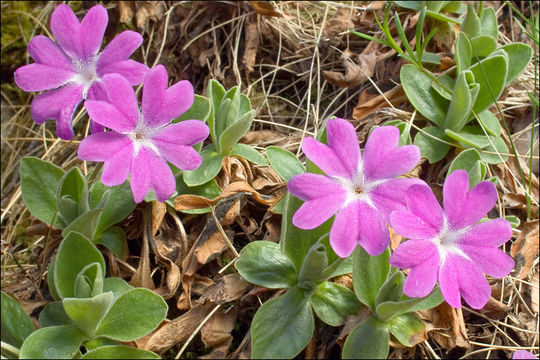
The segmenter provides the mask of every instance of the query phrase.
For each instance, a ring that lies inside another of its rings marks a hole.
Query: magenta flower
[[[104,6],[98,5],[91,8],[81,22],[68,5],[60,3],[52,13],[50,21],[51,30],[57,42],[42,35],[35,36],[28,45],[28,52],[36,62],[19,68],[13,73],[16,84],[25,92],[51,90],[36,96],[31,105],[31,111],[34,121],[39,124],[51,119],[56,120],[57,133],[60,138],[68,140],[73,138],[72,117],[79,103],[85,99],[104,100],[105,93],[102,84],[104,74],[115,73],[123,75],[132,86],[142,82],[148,71],[148,66],[128,59],[141,44],[143,40],[141,35],[132,31],[124,31],[117,36],[99,53],[109,16]],[[94,131],[103,130],[92,123]]]
[[[191,82],[183,80],[167,88],[168,79],[166,70],[161,64],[151,70],[143,85],[142,110],[139,109],[135,93],[129,82],[119,74],[109,74],[104,76],[102,81],[109,101],[86,100],[84,105],[91,119],[103,126],[112,130],[104,132],[92,134],[83,139],[78,150],[78,157],[84,160],[101,161],[105,162],[101,181],[108,186],[114,186],[123,183],[131,172],[131,188],[136,202],[141,202],[152,187],[159,202],[167,200],[175,191],[176,183],[172,172],[165,160],[183,170],[193,170],[202,163],[201,155],[191,147],[204,140],[209,134],[209,127],[200,120],[187,120],[173,124],[169,123],[190,108],[194,101],[194,93]]]
[[[335,220],[330,231],[330,244],[339,257],[348,257],[359,243],[371,255],[379,255],[389,244],[389,232],[386,224],[392,210],[405,209],[404,194],[406,189],[413,184],[421,184],[425,182],[417,179],[395,178],[411,170],[420,160],[420,151],[415,145],[398,146],[400,133],[397,127],[386,126],[375,129],[368,140],[362,156],[354,126],[344,119],[337,118],[328,120],[326,127],[328,146],[312,138],[305,138],[302,144],[302,149],[306,156],[322,170],[326,175],[307,173],[296,175],[289,180],[288,187],[290,193],[305,202],[294,215],[292,221],[295,226],[304,229],[315,229],[336,213]]]
[[[538,359],[534,354],[528,351],[524,350],[518,350],[513,353],[512,359]]]
[[[411,297],[423,297],[429,294],[438,280],[442,294],[448,304],[456,308],[461,307],[460,294],[473,309],[481,309],[487,302],[491,294],[491,289],[482,272],[498,278],[508,275],[514,266],[513,259],[497,248],[512,237],[512,228],[507,220],[500,218],[478,224],[479,220],[496,204],[497,194],[494,184],[488,181],[480,182],[470,190],[467,172],[463,170],[456,170],[446,178],[443,189],[444,212],[430,189],[424,186],[411,185],[406,194],[407,210],[394,211],[390,217],[390,224],[397,233],[410,239],[399,245],[390,258],[390,264],[395,267],[411,269],[404,284],[404,293]]]

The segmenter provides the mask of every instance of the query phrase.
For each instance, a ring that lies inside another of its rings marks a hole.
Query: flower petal
[[[437,246],[432,241],[426,240],[407,240],[399,245],[390,257],[389,262],[392,266],[404,269],[409,269],[418,266],[428,260],[433,254],[438,253]]]
[[[287,186],[290,192],[296,197],[305,201],[327,196],[331,194],[345,193],[345,190],[339,183],[327,176],[319,174],[307,173],[297,174],[290,179]]]
[[[407,206],[411,213],[419,217],[426,224],[432,227],[435,231],[439,231],[443,225],[444,219],[443,211],[438,201],[432,191],[428,186],[420,185],[412,185],[407,191],[406,196]]]
[[[493,220],[475,225],[465,234],[458,241],[460,245],[462,244],[486,247],[490,246],[494,247],[498,247],[508,241],[512,236],[512,228],[509,222],[501,217]]]
[[[310,137],[308,137],[303,139],[302,146],[302,150],[310,160],[322,170],[326,174],[330,176],[345,178],[349,178],[348,172],[334,151],[328,146]]]
[[[37,124],[41,124],[47,120],[53,119],[55,120],[60,117],[60,113],[64,108],[65,105],[72,103],[78,104],[82,99],[82,93],[83,89],[81,86],[71,85],[66,86],[37,95],[32,102],[31,109],[32,117]]]
[[[326,221],[340,209],[345,200],[346,196],[343,192],[340,194],[334,194],[327,196],[317,198],[307,201],[297,210],[292,219],[292,223],[297,227],[303,229],[313,229],[319,226]]]
[[[351,179],[355,177],[358,172],[360,157],[360,148],[355,129],[353,125],[346,120],[339,118],[328,120],[326,127],[327,137],[329,146],[334,152],[340,160]]]
[[[132,120],[128,119],[124,114],[111,103],[104,101],[88,100],[84,102],[84,106],[90,118],[94,121],[117,132],[124,133],[134,130],[136,123],[134,125]]]
[[[134,151],[133,145],[130,141],[127,145],[118,149],[105,161],[101,179],[103,184],[107,186],[116,186],[122,184],[128,177],[131,167]]]
[[[80,38],[82,50],[85,59],[89,59],[96,55],[100,48],[107,25],[108,21],[108,16],[107,11],[102,5],[96,5],[89,10],[81,22],[81,33]]]
[[[145,147],[141,147],[138,153],[133,160],[131,170],[131,188],[134,195],[134,199],[136,203],[142,202],[152,186],[158,201],[162,202],[168,199],[174,193],[176,185],[172,172],[164,160],[152,150]]]
[[[192,146],[201,142],[207,138],[209,134],[209,129],[206,124],[199,120],[187,120],[172,124],[165,127],[158,133],[152,136],[152,141],[160,143],[168,143],[180,145]]]
[[[160,125],[160,120],[159,116],[163,102],[164,102],[168,78],[166,70],[163,65],[158,65],[150,70],[150,71],[144,82],[142,100],[142,112],[145,124],[150,127],[154,127]]]
[[[121,112],[129,122],[129,128],[132,129],[136,128],[139,118],[139,109],[136,96],[132,86],[129,83],[124,77],[118,74],[108,74],[102,79],[107,93],[108,102]]]
[[[119,74],[126,78],[130,84],[130,85],[134,86],[140,84],[144,80],[147,75],[149,70],[147,66],[134,60],[129,59],[127,60],[119,61],[108,64],[102,67],[97,67],[97,72],[99,76],[103,76],[107,74],[114,73]]]
[[[460,228],[476,224],[481,219],[493,208],[497,200],[497,191],[495,185],[489,181],[484,181],[479,183],[467,193],[465,201],[462,208],[460,217],[450,224]]]
[[[359,224],[359,201],[354,201],[349,204],[340,210],[338,212],[330,231],[329,240],[332,248],[338,256],[344,258],[349,256],[354,250],[358,244]]]
[[[430,225],[425,222],[419,217],[413,214],[409,211],[393,211],[390,216],[390,225],[399,235],[411,239],[422,240],[427,239],[431,239],[437,236],[439,232]]]
[[[443,202],[445,214],[450,225],[453,225],[459,223],[462,209],[464,205],[469,187],[468,173],[464,170],[456,170],[446,177],[443,187]]]
[[[18,68],[14,73],[14,79],[16,84],[23,90],[28,92],[33,91],[40,91],[54,89],[67,83],[77,74],[72,70],[35,63],[32,63]]]
[[[440,263],[440,258],[438,252],[436,251],[424,261],[410,270],[405,281],[403,289],[404,294],[410,297],[424,297],[430,294],[437,282],[438,274]]]
[[[133,53],[143,42],[143,38],[138,32],[127,30],[119,34],[114,38],[111,41],[100,54],[98,59],[97,66],[99,68],[103,67],[109,64],[128,59]]]
[[[170,122],[170,120],[177,118],[191,107],[194,102],[194,92],[192,84],[186,80],[182,80],[170,87],[165,92],[165,98],[160,113],[161,121],[160,123],[166,124]]]
[[[106,161],[118,151],[122,148],[132,145],[132,142],[128,136],[110,131],[99,133],[89,135],[82,140],[78,148],[77,156],[82,160],[97,161]],[[131,165],[131,159],[128,164]]]
[[[51,15],[50,23],[51,31],[53,35],[61,47],[71,58],[84,59],[80,40],[81,26],[78,19],[70,7],[65,4],[59,4],[55,9]]]
[[[518,350],[516,351],[515,351],[512,357],[513,360],[520,359],[537,359],[539,358],[532,353],[528,351],[524,350]]]
[[[514,267],[515,263],[513,259],[498,248],[490,247],[467,245],[460,245],[459,247],[482,271],[492,277],[501,278],[508,275]]]
[[[447,255],[442,264],[439,270],[439,274],[438,275],[441,292],[446,302],[451,306],[455,308],[461,308],[461,301],[459,289],[458,272],[458,268],[459,264],[456,264],[456,260],[460,256],[453,256]]]
[[[31,39],[28,45],[28,52],[35,62],[41,64],[74,71],[74,66],[70,59],[57,43],[56,43],[46,36],[38,35]]]
[[[89,89],[88,90],[86,100],[92,100],[109,101],[109,96],[108,98],[107,92],[103,83],[101,82],[93,82]]]
[[[453,255],[449,255],[455,257],[455,265],[458,272],[459,289],[465,301],[474,309],[481,309],[486,305],[491,295],[491,289],[482,272],[475,263],[461,256]]]
[[[363,155],[364,173],[368,179],[377,179],[392,178],[406,173],[415,167],[420,159],[420,151],[418,147],[414,145],[398,146],[400,134],[398,128],[393,126],[384,126],[375,129],[368,139],[365,146]]]
[[[359,216],[359,238],[358,240],[361,246],[365,249],[367,253],[373,256],[379,255],[385,250],[389,243],[389,231],[383,218],[383,215],[376,209],[370,206],[366,203],[362,201],[359,201],[358,218]]]
[[[407,210],[406,201],[406,192],[410,186],[417,184],[427,186],[425,182],[419,179],[407,178],[398,178],[396,179],[388,179],[381,182],[373,189],[369,191],[370,198],[377,208],[384,216],[387,222],[389,221],[391,212],[397,210]]]

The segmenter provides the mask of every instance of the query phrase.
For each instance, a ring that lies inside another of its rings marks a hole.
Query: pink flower
[[[538,359],[534,354],[528,351],[524,350],[518,350],[513,353],[512,359]]]
[[[57,42],[42,35],[35,36],[28,45],[28,52],[36,62],[19,68],[13,73],[16,84],[25,92],[51,90],[37,96],[32,102],[31,111],[34,121],[39,124],[51,119],[56,119],[57,134],[60,138],[68,140],[73,138],[72,117],[79,103],[85,99],[103,100],[105,95],[102,85],[103,75],[111,73],[122,74],[132,86],[141,83],[148,71],[148,66],[127,58],[142,44],[142,35],[132,31],[124,31],[114,38],[102,52],[98,53],[101,46],[108,21],[107,11],[103,6],[97,5],[91,8],[81,22],[67,4],[59,4],[52,14],[50,21],[51,30]],[[101,128],[93,126],[93,130],[102,130]]]
[[[448,303],[455,308],[461,307],[461,295],[473,309],[481,309],[487,302],[491,294],[491,289],[482,272],[497,278],[508,276],[514,265],[513,259],[497,248],[513,236],[509,222],[501,218],[478,224],[479,220],[496,204],[497,192],[495,186],[489,181],[480,182],[470,190],[467,172],[463,170],[456,170],[446,178],[443,189],[444,212],[430,189],[424,186],[412,185],[406,193],[407,210],[394,211],[390,217],[390,224],[397,233],[410,239],[399,245],[390,258],[390,264],[396,267],[411,269],[404,284],[404,293],[411,297],[423,297],[429,294],[438,280],[443,296]]]
[[[416,179],[394,178],[406,173],[416,165],[420,158],[420,151],[415,145],[398,146],[399,136],[399,129],[390,125],[375,129],[367,142],[362,156],[355,129],[347,120],[337,118],[328,120],[326,127],[328,146],[312,138],[303,139],[302,149],[306,156],[322,170],[326,175],[307,173],[297,175],[291,178],[288,184],[288,188],[291,194],[305,202],[294,215],[292,221],[295,226],[304,229],[316,228],[335,214],[336,216],[330,232],[330,244],[339,257],[348,257],[359,243],[371,255],[379,255],[389,244],[389,232],[386,224],[392,210],[405,209],[404,196],[405,190],[413,184],[422,184],[423,181]]]
[[[101,161],[105,163],[102,175],[102,182],[109,187],[123,183],[131,172],[131,188],[136,202],[141,202],[152,187],[159,202],[167,200],[175,191],[176,183],[172,172],[165,160],[183,170],[192,170],[198,167],[202,161],[201,156],[191,147],[204,140],[209,134],[209,126],[198,120],[188,120],[173,124],[169,123],[190,108],[194,101],[194,93],[191,82],[183,80],[167,88],[168,79],[166,70],[161,64],[151,70],[143,85],[142,110],[139,109],[135,93],[129,82],[123,76],[116,74],[105,75],[102,80],[109,101],[86,100],[84,105],[91,119],[101,125],[114,131],[91,134],[83,139],[78,150],[78,157],[84,160]]]

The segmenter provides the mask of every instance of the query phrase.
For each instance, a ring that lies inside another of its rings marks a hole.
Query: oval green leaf
[[[183,176],[184,182],[189,186],[198,186],[204,184],[208,182],[217,176],[220,171],[222,166],[223,156],[214,151],[213,152],[213,148],[202,149],[201,155],[202,159],[202,163],[197,169],[189,171],[184,171]]]
[[[414,140],[414,144],[419,147],[422,157],[427,158],[430,164],[437,162],[444,158],[451,146],[443,141],[450,142],[451,140],[440,128],[436,127],[424,127],[422,132],[418,132]],[[441,142],[438,139],[442,140]],[[422,133],[425,132],[426,134]]]
[[[295,175],[305,172],[305,170],[302,164],[298,158],[294,154],[289,151],[279,147],[273,146],[269,146],[266,150],[268,159],[272,167],[281,178],[286,182],[287,182]]]
[[[506,79],[507,84],[514,80],[520,73],[524,71],[528,64],[531,60],[533,54],[532,49],[529,45],[522,43],[511,43],[503,46],[499,48],[506,52],[508,56],[508,73]]]
[[[402,344],[406,346],[411,347],[426,339],[425,326],[423,322],[415,315],[411,313],[407,313],[396,317],[391,320],[389,327],[390,333]]]
[[[261,153],[251,146],[244,144],[238,143],[233,146],[231,153],[232,155],[241,157],[257,165],[269,165],[266,159]]]
[[[375,308],[375,302],[380,289],[386,281],[390,271],[390,265],[388,262],[390,256],[390,252],[388,248],[381,254],[377,256],[371,256],[362,248],[358,245],[353,254],[353,286],[355,294],[358,300],[370,308],[374,314]]]
[[[355,294],[350,289],[332,282],[325,281],[319,286],[311,298],[311,304],[315,312],[320,319],[327,324],[333,326],[339,326],[343,324],[347,316],[355,314],[360,310],[361,304],[356,298]]]
[[[103,346],[88,352],[83,355],[81,359],[160,359],[160,356],[152,352],[122,345],[109,345],[107,346]]]
[[[40,329],[32,333],[23,344],[20,353],[20,359],[72,359],[77,353],[81,345],[87,338],[85,334],[74,325],[65,325],[63,326],[53,326]]]
[[[2,290],[1,295],[1,338],[2,342],[5,342],[18,348],[21,346],[24,341],[35,329],[31,319],[22,308],[18,302]]]
[[[100,323],[111,307],[114,300],[114,296],[112,292],[107,292],[91,298],[63,298],[63,306],[66,313],[69,317],[89,338],[93,338]]]
[[[504,88],[506,81],[506,76],[508,69],[507,56],[499,55],[495,55],[484,59],[470,67],[469,70],[473,73],[475,81],[479,84],[480,88],[476,101],[473,107],[473,109],[477,114],[486,109],[498,99]]]
[[[358,325],[348,336],[343,346],[342,357],[344,359],[386,359],[389,351],[389,332],[385,325],[371,317]]]

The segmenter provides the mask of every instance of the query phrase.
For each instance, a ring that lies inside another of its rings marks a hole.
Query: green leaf
[[[488,35],[479,35],[471,39],[472,51],[472,55],[477,58],[484,58],[490,55],[496,49],[497,45],[496,39]]]
[[[421,10],[421,1],[394,1],[393,3],[398,6],[401,7],[408,9],[419,11]]]
[[[265,157],[253,147],[245,144],[237,143],[232,147],[231,155],[239,156],[257,165],[264,165],[262,166],[269,165]]]
[[[480,20],[477,15],[475,10],[473,4],[469,3],[467,7],[467,12],[465,17],[462,23],[460,30],[466,34],[471,38],[472,38],[480,34],[480,29],[481,31],[480,24],[481,26]]]
[[[376,309],[379,304],[389,301],[398,301],[403,294],[403,286],[405,279],[405,275],[400,271],[394,271],[386,280],[380,288],[378,293],[375,299],[375,304],[374,309]]]
[[[466,170],[468,172],[470,188],[474,187],[477,183],[483,180],[482,169],[481,165],[478,164],[481,163],[481,159],[480,155],[476,149],[472,148],[471,149],[467,149],[459,153],[457,157],[453,160],[448,170],[447,175],[448,176],[454,171],[460,169]]]
[[[456,62],[457,70],[456,70],[458,75],[464,70],[470,67],[472,58],[472,46],[470,41],[467,37],[464,32],[459,32],[456,42],[455,58]]]
[[[74,167],[67,171],[60,181],[58,188],[57,201],[57,207],[59,212],[66,224],[70,224],[72,222],[79,216],[89,210],[88,197],[88,185],[86,179],[78,167]]]
[[[62,233],[64,237],[71,232],[77,232],[85,236],[94,242],[98,223],[103,211],[103,208],[95,208],[83,214],[77,218],[72,222],[66,226]]]
[[[437,77],[437,82],[434,81],[431,85],[432,87],[439,95],[447,100],[451,101],[453,96],[453,90],[455,87],[455,79],[445,74]]]
[[[96,235],[94,243],[104,245],[108,249],[116,256],[121,259],[125,258],[127,243],[124,231],[121,227],[114,226],[108,228],[101,233]]]
[[[444,131],[449,137],[464,144],[481,149],[487,147],[490,143],[489,139],[480,127],[476,126],[465,126],[461,131],[457,132],[448,129]]]
[[[411,313],[407,313],[396,317],[391,320],[389,327],[390,333],[402,344],[406,346],[411,347],[417,344],[422,341],[426,338],[425,331],[425,326],[423,322],[415,315]]]
[[[501,127],[499,121],[495,116],[489,109],[486,109],[481,112],[477,114],[479,122],[483,125],[487,132],[495,136],[499,136],[501,132]]]
[[[432,87],[432,79],[421,71],[411,64],[406,64],[401,68],[400,77],[401,83],[408,98],[412,105],[425,117],[440,126],[443,124],[448,106],[448,101],[439,95]]]
[[[488,7],[484,7],[480,21],[481,23],[481,32],[487,36],[489,36],[496,41],[498,37],[498,25],[496,13],[494,8]]]
[[[54,283],[57,291],[60,298],[74,297],[74,286],[76,278],[80,271],[88,265],[97,262],[101,265],[103,274],[105,274],[105,262],[103,256],[91,241],[81,234],[74,232],[70,232],[67,236],[61,243],[55,260],[54,269]]]
[[[210,181],[198,186],[189,186],[184,182],[182,174],[178,174],[176,177],[177,187],[176,187],[178,194],[189,194],[202,196],[208,199],[213,199],[220,195],[221,195],[222,191],[215,179],[210,180]]]
[[[506,79],[506,85],[512,81],[522,72],[523,72],[532,58],[532,49],[529,45],[522,43],[511,43],[498,48],[505,51],[508,56],[508,71]]]
[[[444,301],[439,287],[436,287],[430,294],[423,298],[410,298],[405,295],[402,295],[399,300],[392,300],[383,302],[377,306],[376,311],[377,316],[384,321],[387,321],[398,315],[410,312],[429,309],[437,306]]]
[[[74,325],[65,325],[63,326],[53,326],[40,329],[32,333],[23,344],[20,353],[20,359],[71,359],[76,355],[83,341],[87,339],[86,335]]]
[[[126,342],[135,340],[144,336],[156,328],[166,316],[168,307],[162,297],[148,289],[136,288],[126,292],[116,300],[107,314],[102,321],[96,333],[97,335],[104,336],[117,340]]]
[[[480,89],[475,103],[473,109],[477,114],[487,108],[497,100],[501,94],[504,88],[508,66],[507,56],[501,54],[488,57],[473,65],[468,69],[473,73],[475,81],[479,84]]]
[[[217,176],[220,171],[222,166],[223,156],[214,151],[212,146],[212,148],[203,149],[201,153],[202,163],[197,169],[189,171],[184,171],[183,176],[184,182],[189,186],[198,186],[204,184],[208,182]]]
[[[371,317],[370,317],[359,324],[348,336],[343,346],[342,357],[344,359],[386,359],[389,351],[389,332],[384,324]]]
[[[226,128],[221,135],[219,141],[222,156],[223,155],[229,155],[231,152],[233,147],[245,134],[250,128],[255,114],[254,110],[246,113],[241,116],[233,123]]]
[[[115,277],[109,277],[104,279],[103,292],[107,292],[112,291],[115,299],[117,299],[126,292],[134,288],[121,278]]]
[[[81,270],[77,276],[75,281],[74,290],[74,298],[90,298],[98,295],[103,292],[103,284],[104,274],[102,273],[101,266],[97,261],[93,263],[88,265]]]
[[[99,325],[113,304],[114,296],[112,292],[107,292],[91,298],[64,298],[63,303],[64,309],[66,313],[75,324],[90,338],[94,337],[96,331]]]
[[[223,97],[225,96],[226,91],[222,85],[217,81],[211,78],[206,90],[206,94],[210,101],[210,105],[211,109],[209,118],[208,119],[208,125],[209,125],[212,142],[217,145],[219,143],[219,139],[216,135],[215,128],[216,128],[215,123],[216,116]]]
[[[452,141],[440,128],[436,127],[426,127],[422,130],[428,134],[428,135],[421,132],[418,132],[414,140],[414,144],[418,146],[420,149],[422,157],[427,158],[430,164],[440,161],[446,155],[450,148],[450,145],[437,140],[438,138],[447,142]]]
[[[117,345],[119,343],[115,341],[105,337],[96,337],[91,340],[84,342],[83,345],[86,349],[87,351],[91,351],[100,347],[106,346]]]
[[[72,321],[66,313],[64,309],[62,301],[55,301],[48,303],[40,313],[39,318],[39,322],[42,328],[46,327],[64,325],[69,325],[74,323]]]
[[[379,290],[386,280],[390,271],[390,265],[388,262],[390,256],[390,252],[388,248],[381,254],[377,256],[371,256],[358,245],[353,254],[353,286],[355,294],[360,301],[371,309],[373,314],[375,309],[375,302]]]
[[[508,222],[509,221],[512,227],[512,228],[517,229],[519,226],[521,221],[520,221],[519,217],[518,217],[514,215],[506,215],[505,218]]]
[[[322,272],[328,267],[328,255],[325,246],[318,240],[309,250],[304,260],[298,276],[298,286],[301,288],[310,289],[315,287],[315,283],[327,279]]]
[[[296,287],[294,287],[284,294],[275,299],[268,301],[262,305],[254,316],[251,328],[251,343],[252,351],[251,356],[253,359],[264,358],[270,359],[279,358],[293,358],[301,352],[310,341],[314,330],[314,320],[309,300],[304,291]]]
[[[2,290],[1,295],[1,338],[2,342],[5,342],[18,348],[21,346],[24,341],[35,329],[31,319],[26,313],[18,302]]]
[[[211,112],[210,100],[203,96],[195,94],[194,98],[194,102],[192,106],[185,112],[179,117],[172,121],[172,123],[177,123],[182,121],[194,119],[206,122],[210,116]]]
[[[490,137],[492,141],[493,145],[490,144],[486,147],[480,150],[479,151],[481,157],[483,161],[489,164],[497,164],[505,162],[509,157],[505,155],[498,155],[501,154],[508,154],[509,150],[504,141],[499,135],[495,137]]]
[[[310,249],[321,237],[329,232],[333,221],[333,217],[315,229],[309,230],[299,229],[292,224],[292,218],[294,214],[303,203],[303,201],[295,197],[289,193],[286,194],[286,205],[284,213],[282,217],[282,225],[280,243],[282,251],[292,262],[297,272],[300,272],[304,260]]]
[[[289,259],[282,253],[279,245],[275,243],[267,241],[255,241],[250,243],[241,250],[240,255],[235,264],[236,268],[242,277],[248,281],[259,286],[270,288],[288,288],[294,286],[297,280],[296,272],[293,265]]]
[[[298,158],[294,154],[287,150],[279,147],[274,146],[270,146],[266,148],[267,156],[271,166],[282,179],[287,182],[295,175],[305,172],[304,167]]]
[[[44,161],[36,157],[23,157],[20,162],[20,171],[21,191],[23,200],[26,206],[33,216],[46,223],[51,224],[56,213],[57,209],[57,199],[56,201],[57,192],[60,181],[64,174],[62,169],[50,163]],[[54,226],[60,227],[60,223],[55,218]]]
[[[311,298],[311,304],[318,317],[324,322],[332,326],[339,326],[343,324],[347,316],[355,314],[360,310],[361,305],[352,291],[345,287],[332,282],[325,281],[319,286]]]
[[[122,345],[109,345],[107,346],[103,346],[88,352],[83,355],[81,359],[160,359],[160,356],[152,352]]]
[[[56,300],[60,300],[60,296],[58,294],[55,283],[54,282],[54,273],[56,256],[53,256],[49,265],[47,273],[47,281],[49,289],[49,291],[52,297]]]
[[[136,204],[134,201],[129,181],[126,181],[121,185],[109,187],[104,185],[101,181],[96,180],[92,186],[91,191],[91,199],[92,208],[98,207],[98,205],[105,191],[110,190],[110,195],[104,206],[103,213],[99,221],[96,231],[98,234],[113,225],[125,219],[135,208]]]
[[[453,92],[453,96],[449,106],[447,114],[444,123],[443,128],[455,131],[460,131],[468,121],[478,90],[478,85],[476,84],[469,85],[468,77],[472,77],[472,73],[466,69],[457,78]]]

